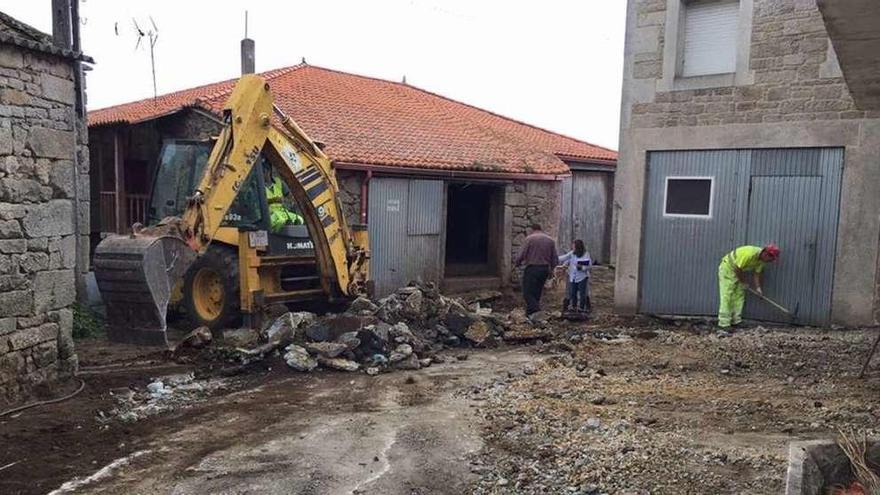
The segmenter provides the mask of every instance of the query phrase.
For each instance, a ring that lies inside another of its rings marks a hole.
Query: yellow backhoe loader
[[[224,127],[213,144],[188,141],[167,142],[161,152],[150,205],[150,227],[134,226],[132,234],[106,237],[96,248],[93,262],[98,286],[106,306],[109,338],[114,341],[150,345],[167,345],[166,324],[169,303],[181,305],[193,323],[218,329],[243,316],[245,325],[258,326],[261,313],[269,304],[285,304],[317,299],[334,300],[368,293],[368,240],[365,225],[348,226],[341,211],[335,174],[326,155],[295,123],[275,106],[268,84],[256,75],[242,76],[223,109]],[[291,218],[303,218],[304,225],[271,225],[266,188],[276,186],[280,177],[292,210]]]

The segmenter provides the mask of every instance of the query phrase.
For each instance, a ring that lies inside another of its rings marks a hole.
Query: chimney
[[[76,0],[52,0],[53,37],[55,44],[59,47],[68,49],[72,48],[73,41],[71,13],[71,2]]]
[[[241,40],[241,71],[242,75],[247,74],[253,74],[255,71],[255,43],[253,39],[245,38]]]
[[[241,71],[242,75],[247,74],[253,74],[255,71],[255,44],[254,40],[247,37],[248,21],[248,14],[246,10],[245,15],[245,37],[241,41],[240,47],[241,53]]]

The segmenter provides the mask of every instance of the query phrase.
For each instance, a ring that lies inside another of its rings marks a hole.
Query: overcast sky
[[[625,14],[625,0],[127,0],[81,0],[83,48],[97,63],[87,77],[89,108],[94,109],[153,96],[148,39],[135,49],[138,38],[132,20],[136,19],[143,32],[153,29],[150,16],[159,30],[155,51],[158,93],[163,93],[235,77],[240,73],[239,43],[244,33],[244,11],[249,11],[249,36],[255,40],[257,72],[297,64],[304,56],[309,64],[397,81],[405,75],[410,84],[514,118],[604,146],[617,148]],[[0,10],[47,32],[51,32],[51,0],[0,0]]]

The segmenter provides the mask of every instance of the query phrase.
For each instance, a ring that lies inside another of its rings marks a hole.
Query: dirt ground
[[[448,351],[450,362],[419,370],[371,376],[336,372],[294,373],[278,358],[227,379],[227,386],[185,406],[129,423],[104,417],[117,404],[111,391],[142,390],[154,377],[191,371],[199,376],[218,373],[201,363],[179,365],[160,351],[88,341],[78,345],[85,390],[74,399],[0,418],[0,494],[47,493],[66,485],[59,493],[360,493],[364,494],[491,493],[671,493],[781,493],[789,440],[834,436],[838,428],[859,428],[876,435],[880,429],[880,363],[863,379],[855,378],[876,330],[824,330],[800,328],[748,328],[725,338],[708,326],[610,314],[612,271],[598,270],[593,287],[597,316],[589,322],[553,321],[554,339],[537,345]],[[496,311],[517,303],[513,296],[495,304]],[[547,296],[548,306],[560,298],[558,289]]]

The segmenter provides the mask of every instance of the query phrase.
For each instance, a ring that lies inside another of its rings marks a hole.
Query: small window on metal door
[[[714,177],[667,177],[665,186],[664,216],[676,217],[711,218],[714,183]]]

